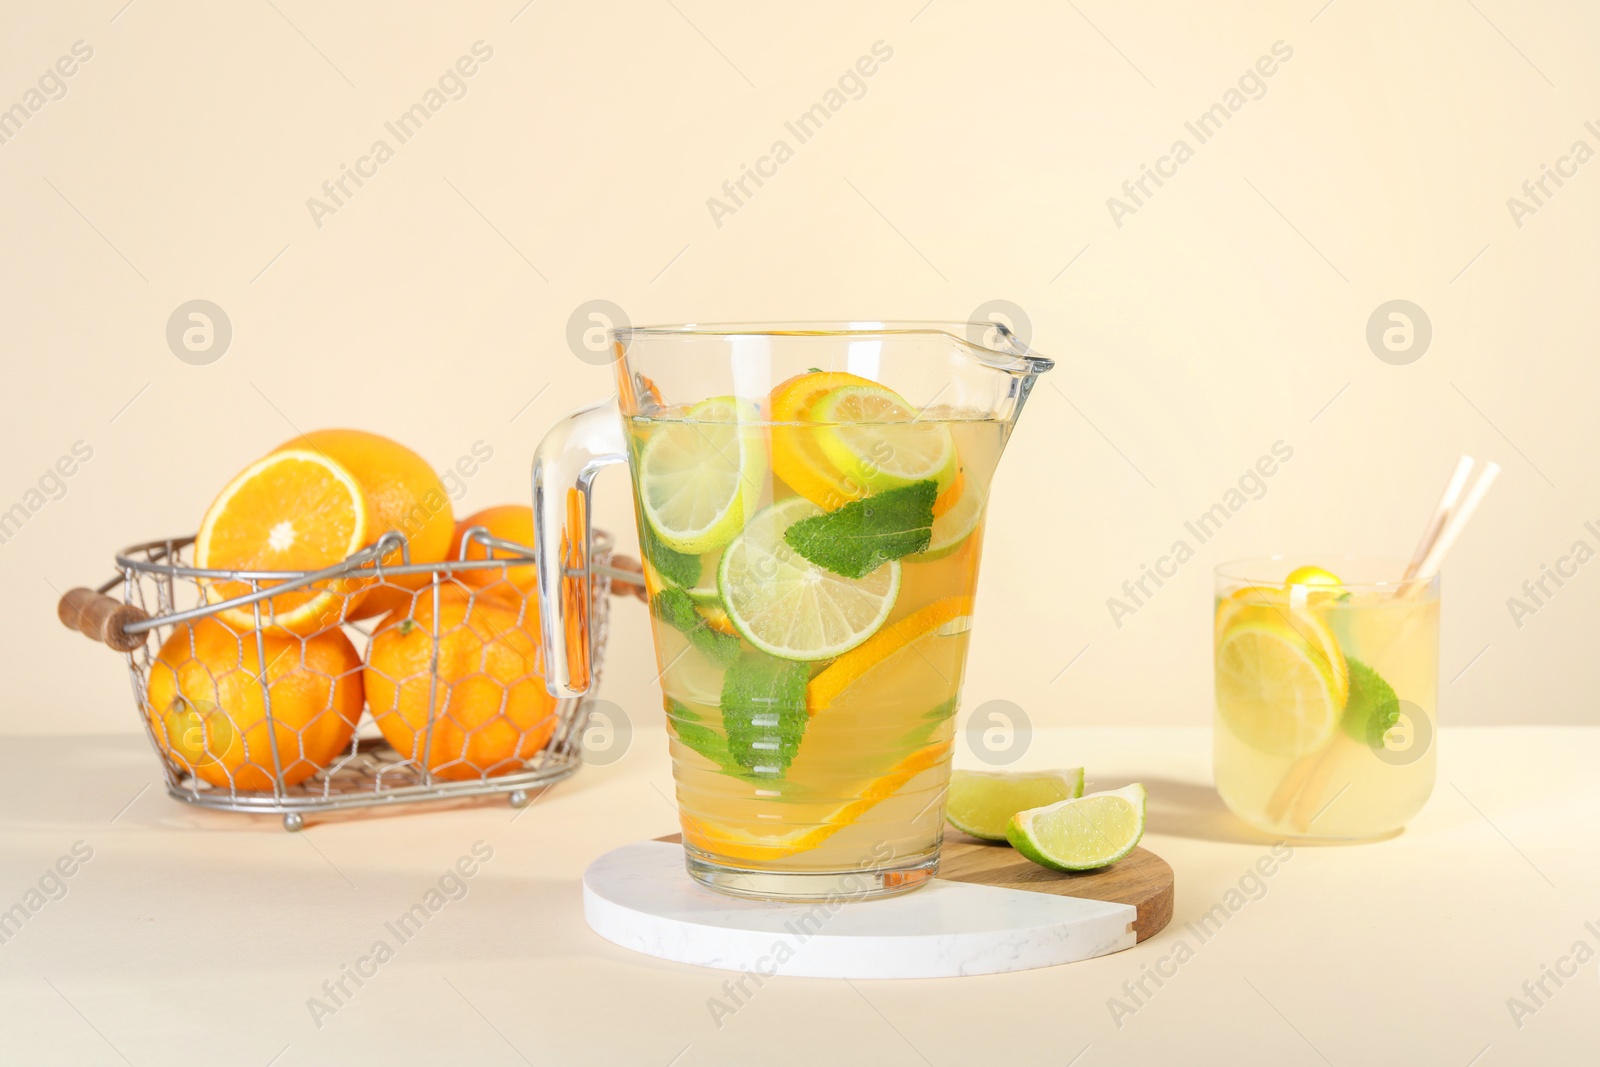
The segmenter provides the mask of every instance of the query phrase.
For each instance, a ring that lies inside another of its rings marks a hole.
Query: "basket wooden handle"
[[[640,575],[639,581],[633,582],[613,577],[611,584],[611,591],[617,595],[631,595],[642,601],[648,602],[648,594],[643,580],[642,565],[637,561],[625,555],[613,555],[610,561],[611,566],[619,570],[634,572]]]
[[[146,620],[149,616],[140,607],[125,604],[111,597],[87,588],[73,588],[63,595],[58,604],[58,617],[64,625],[108,646],[115,651],[128,652],[141,647],[145,643],[147,631],[131,634],[123,628],[129,623]]]

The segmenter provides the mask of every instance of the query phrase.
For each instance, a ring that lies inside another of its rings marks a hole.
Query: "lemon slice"
[[[1308,565],[1296,568],[1285,577],[1284,585],[1290,595],[1290,602],[1297,606],[1320,607],[1338,595],[1333,587],[1341,586],[1342,582],[1337,576],[1320,567]]]
[[[965,486],[961,494],[949,508],[935,516],[928,547],[923,552],[904,557],[904,562],[917,563],[933,562],[947,557],[957,551],[977,527],[983,515],[984,494],[973,479],[964,479]]]
[[[958,455],[949,427],[939,422],[919,420],[918,413],[897,393],[876,384],[844,385],[826,394],[813,405],[808,416],[818,424],[817,442],[836,468],[853,481],[876,491],[933,479],[941,492],[951,484],[958,470]]]
[[[655,427],[639,454],[637,483],[640,505],[652,529],[670,549],[697,556],[729,543],[737,534],[760,497],[767,472],[767,454],[759,410],[748,401],[732,397],[716,397],[691,406],[681,421],[662,422]]]
[[[880,629],[892,609],[901,584],[901,564],[892,560],[861,579],[848,579],[808,561],[785,543],[783,533],[797,521],[823,512],[803,497],[789,497],[755,514],[722,554],[717,583],[723,607],[733,627],[756,648],[783,659],[806,661],[830,659],[860,645]]]
[[[1315,605],[1297,603],[1297,594],[1305,593],[1305,587],[1287,590],[1271,587],[1247,587],[1238,590],[1222,602],[1217,611],[1215,630],[1219,650],[1227,630],[1237,623],[1253,620],[1280,624],[1292,631],[1310,646],[1314,654],[1331,677],[1336,700],[1342,708],[1349,696],[1349,670],[1335,634]]]
[[[1216,702],[1220,717],[1241,741],[1265,753],[1294,759],[1325,745],[1338,725],[1349,690],[1346,666],[1343,697],[1324,650],[1311,644],[1279,615],[1266,609],[1243,609],[1260,613],[1234,619],[1222,634],[1216,652]]]
[[[1006,828],[1013,816],[1021,812],[1082,796],[1084,771],[1079,768],[1034,772],[993,772],[958,770],[952,772],[947,801],[947,819],[955,828],[976,838],[993,841],[1006,841]]]
[[[1144,785],[1135,783],[1119,790],[1097,793],[1018,813],[1007,826],[1007,837],[1017,850],[1039,865],[1062,871],[1090,870],[1106,866],[1130,854],[1145,830],[1147,795]]]
[[[1322,568],[1308,565],[1294,569],[1285,579],[1285,586],[1304,585],[1308,586],[1313,585],[1336,586],[1342,584],[1337,576]]]

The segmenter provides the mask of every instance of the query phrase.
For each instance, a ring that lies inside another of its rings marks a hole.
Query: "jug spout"
[[[1012,377],[1013,385],[1004,419],[1014,425],[1039,375],[1055,367],[1053,360],[1034,351],[1003,322],[974,322],[966,323],[964,333],[970,344],[969,353],[971,358],[984,366],[1006,373]]]

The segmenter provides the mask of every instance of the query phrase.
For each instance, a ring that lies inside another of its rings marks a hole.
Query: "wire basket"
[[[613,556],[610,536],[596,529],[589,550],[568,553],[568,576],[588,579],[589,611],[567,612],[588,630],[594,674],[588,695],[558,700],[544,688],[537,601],[531,594],[534,550],[475,527],[463,533],[460,560],[411,565],[402,536],[394,532],[335,566],[314,572],[208,570],[192,566],[193,537],[146,542],[117,553],[118,576],[95,589],[73,589],[59,603],[61,622],[126,654],[137,712],[162,763],[168,793],[181,801],[217,810],[281,814],[285,829],[300,830],[308,814],[505,793],[520,808],[538,791],[576,772],[603,657],[611,593],[644,596],[636,561]],[[297,636],[283,629],[290,605],[308,601],[322,605],[314,635]]]

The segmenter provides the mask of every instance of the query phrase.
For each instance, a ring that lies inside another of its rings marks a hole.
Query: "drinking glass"
[[[1217,789],[1229,808],[1246,821],[1270,833],[1301,838],[1368,839],[1396,833],[1423,807],[1435,783],[1439,640],[1439,578],[1401,580],[1404,562],[1358,558],[1302,560],[1275,557],[1226,563],[1216,569],[1214,612],[1215,683],[1214,770]]]

